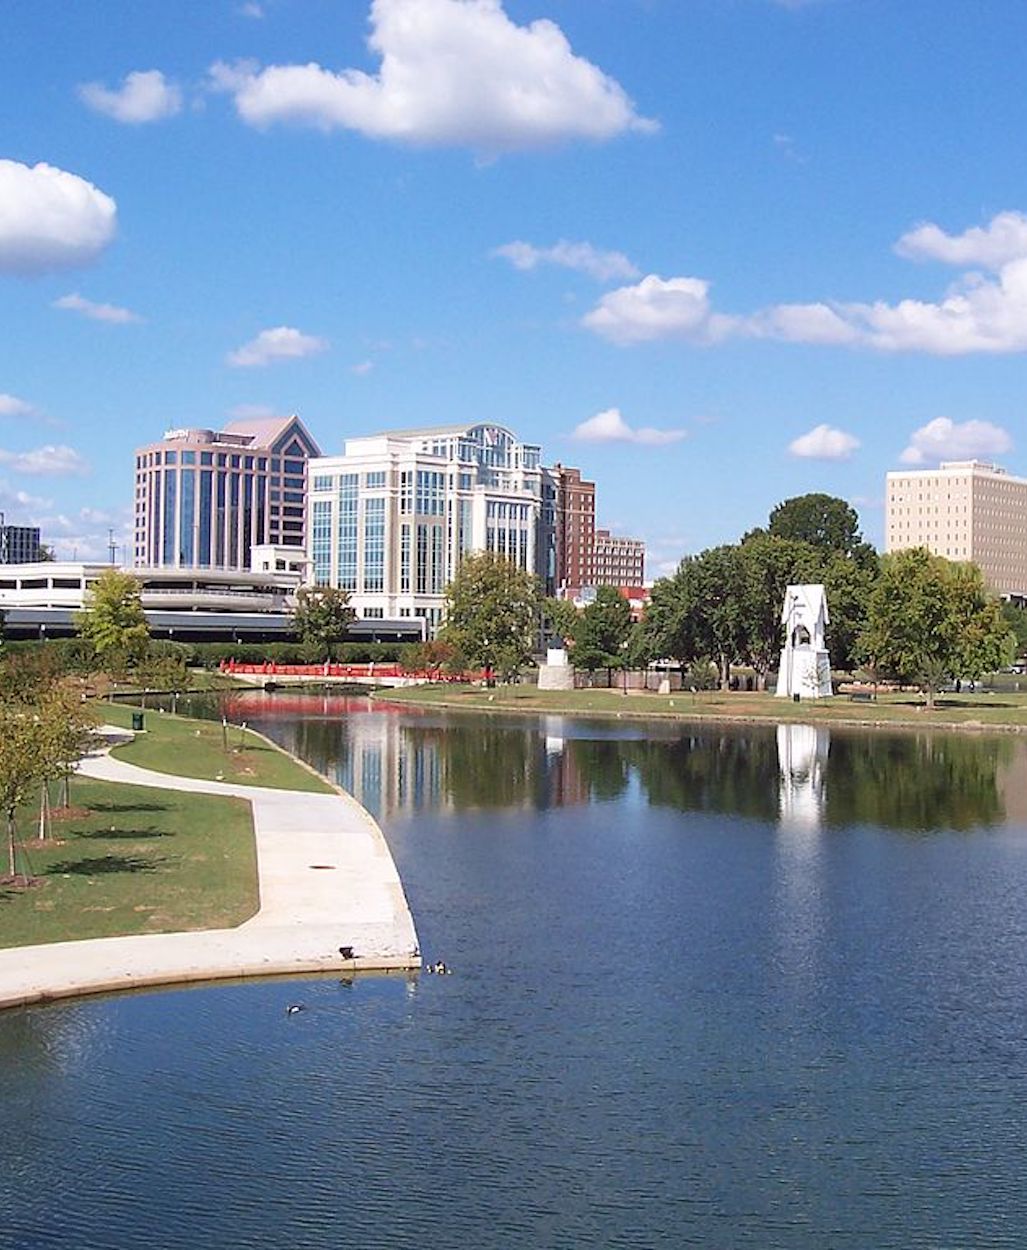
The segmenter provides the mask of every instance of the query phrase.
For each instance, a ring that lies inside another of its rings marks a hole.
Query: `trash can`
[[[134,732],[144,732],[144,713],[141,711],[133,711],[131,715],[131,727]]]

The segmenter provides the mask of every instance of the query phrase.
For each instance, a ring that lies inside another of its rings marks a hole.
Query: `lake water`
[[[256,983],[87,1001],[0,1014],[0,1248],[307,1248],[737,1247],[869,1250],[1027,1246],[1027,1208],[1022,1177],[1027,1125],[1027,760],[1017,738],[825,733],[805,727],[717,729],[559,719],[450,718],[335,698],[258,696],[231,701],[229,715],[262,728],[343,782],[380,818],[406,885],[426,959],[446,959],[454,975]]]

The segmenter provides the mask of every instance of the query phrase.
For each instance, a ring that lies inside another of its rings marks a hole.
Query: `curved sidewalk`
[[[251,803],[256,846],[260,904],[257,914],[237,928],[105,938],[0,950],[0,1007],[122,989],[257,976],[362,970],[403,970],[421,967],[416,934],[398,873],[380,827],[356,801],[345,794],[320,794],[211,782],[155,772],[113,759],[106,751],[83,758],[78,769],[83,775],[112,782],[241,798]],[[353,947],[353,958],[343,958],[340,947]]]

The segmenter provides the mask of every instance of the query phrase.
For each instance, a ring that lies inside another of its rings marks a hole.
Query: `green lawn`
[[[70,815],[53,822],[53,840],[31,842],[19,854],[18,869],[38,879],[35,885],[23,888],[0,885],[0,948],[117,935],[233,927],[254,914],[258,906],[257,868],[250,807],[245,800],[184,793],[73,778]],[[19,813],[18,831],[21,838],[36,837],[39,808],[34,802]]]
[[[1027,729],[1027,693],[941,695],[934,710],[927,710],[921,697],[912,693],[883,694],[874,702],[852,702],[847,695],[797,703],[765,693],[729,692],[681,692],[663,696],[649,692],[623,692],[615,690],[538,691],[533,685],[487,688],[456,685],[420,686],[377,693],[376,698],[426,705],[486,711],[512,711],[683,719],[786,721],[847,724],[964,727],[986,726]]]
[[[186,719],[149,709],[144,712],[146,732],[127,745],[116,749],[112,754],[126,762],[157,771],[195,778],[320,793],[334,793],[330,785],[286,753],[255,734],[232,725],[227,728],[228,749],[226,753],[222,725],[217,722]],[[96,711],[101,721],[127,728],[131,726],[132,714],[140,709],[117,703],[96,704]]]

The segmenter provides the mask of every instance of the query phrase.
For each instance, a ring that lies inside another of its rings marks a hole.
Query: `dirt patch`
[[[72,805],[68,806],[56,807],[51,809],[50,816],[51,820],[56,821],[62,821],[85,818],[92,814],[89,809],[83,807]]]

